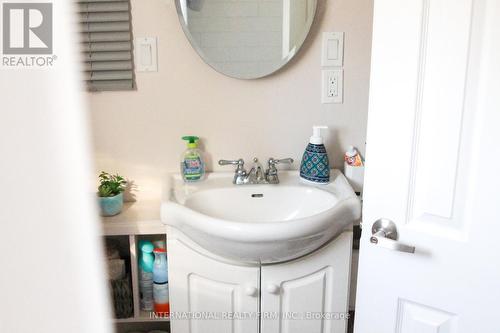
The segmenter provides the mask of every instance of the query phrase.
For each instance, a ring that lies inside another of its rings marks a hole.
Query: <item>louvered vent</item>
[[[129,90],[134,89],[131,23],[130,6],[130,0],[77,0],[78,9],[85,64],[85,79],[89,90],[94,91]]]

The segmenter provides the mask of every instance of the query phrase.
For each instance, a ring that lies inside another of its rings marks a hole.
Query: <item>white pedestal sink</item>
[[[279,185],[232,185],[233,173],[208,173],[205,181],[197,183],[184,184],[179,174],[170,175],[165,188],[161,211],[162,221],[166,224],[177,229],[203,248],[216,255],[243,263],[258,263],[263,264],[287,261],[310,253],[336,237],[360,217],[360,202],[345,178],[339,170],[332,170],[331,183],[327,185],[316,185],[305,183],[300,179],[297,171],[281,171]]]

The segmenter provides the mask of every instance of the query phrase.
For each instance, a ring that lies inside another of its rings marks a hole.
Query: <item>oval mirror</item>
[[[176,6],[181,24],[186,35],[193,47],[206,63],[219,72],[231,77],[243,79],[252,79],[266,76],[278,70],[290,61],[301,47],[308,34],[316,12],[317,0],[176,0]]]

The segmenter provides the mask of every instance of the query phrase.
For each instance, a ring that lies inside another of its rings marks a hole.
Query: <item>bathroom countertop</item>
[[[101,218],[102,224],[102,234],[106,236],[121,235],[157,234],[162,234],[166,233],[166,226],[160,221],[160,200],[148,200],[144,201],[128,202],[124,203],[123,211],[119,214],[114,216]]]

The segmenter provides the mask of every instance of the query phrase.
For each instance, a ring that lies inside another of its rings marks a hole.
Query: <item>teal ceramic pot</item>
[[[99,197],[99,202],[101,214],[103,216],[113,216],[118,214],[122,211],[123,205],[123,193],[121,193],[113,197]]]

